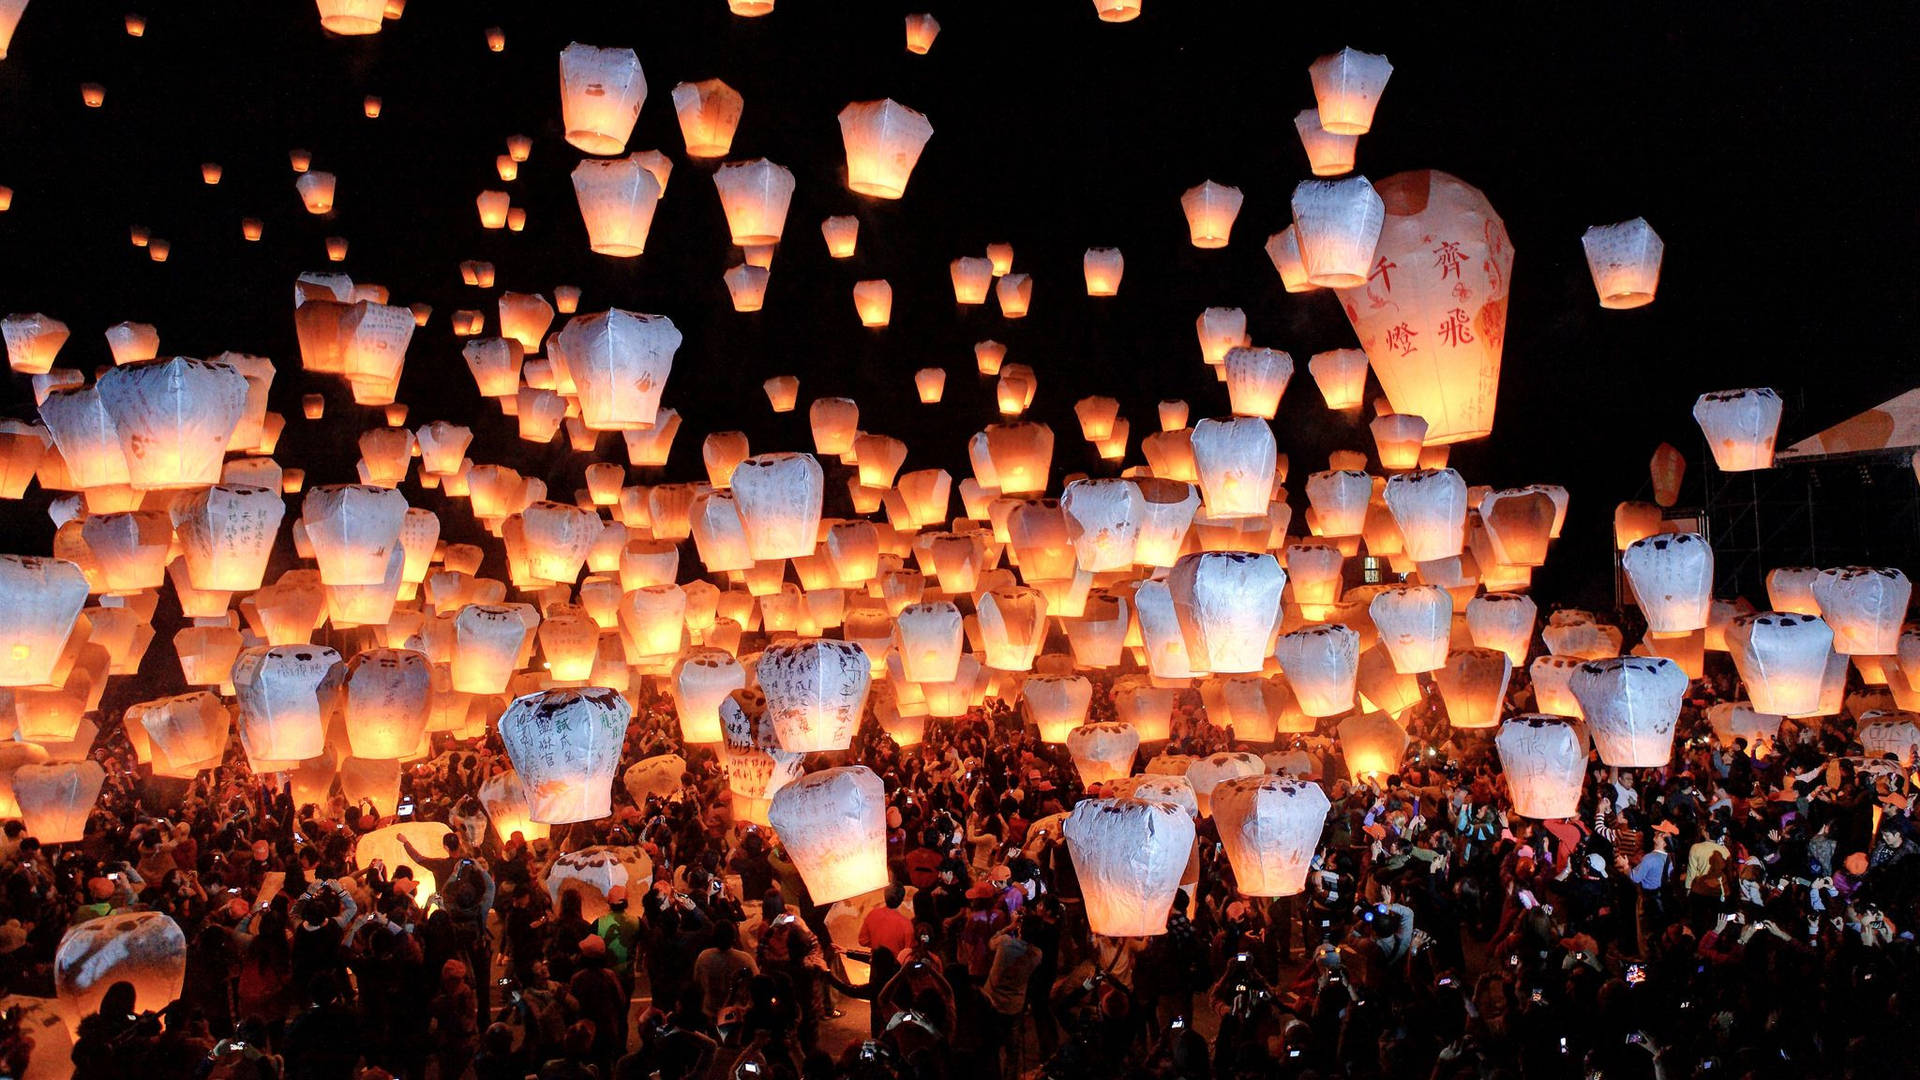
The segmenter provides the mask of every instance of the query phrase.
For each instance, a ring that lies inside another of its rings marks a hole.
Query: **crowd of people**
[[[534,840],[496,834],[476,796],[481,782],[509,766],[496,741],[458,744],[402,773],[407,820],[447,822],[445,850],[411,851],[404,866],[355,856],[358,838],[396,819],[400,806],[298,804],[275,776],[250,774],[241,755],[163,799],[112,735],[95,752],[112,774],[82,842],[44,846],[13,821],[0,832],[0,977],[11,995],[53,996],[53,952],[71,926],[126,910],[165,912],[188,939],[186,988],[178,1001],[149,1003],[121,984],[71,1034],[74,1077],[559,1080],[1049,1077],[1832,1077],[1913,1075],[1904,1017],[1920,976],[1912,931],[1920,918],[1920,837],[1910,816],[1911,764],[1861,755],[1851,715],[1785,722],[1774,739],[1719,741],[1705,711],[1737,690],[1724,655],[1713,655],[1688,697],[1665,768],[1612,770],[1591,759],[1578,818],[1541,822],[1513,816],[1489,732],[1451,730],[1434,692],[1401,716],[1412,737],[1400,771],[1369,783],[1350,781],[1335,740],[1282,735],[1282,748],[1304,748],[1332,803],[1305,894],[1272,900],[1241,897],[1210,820],[1201,820],[1193,865],[1161,936],[1116,940],[1089,934],[1071,855],[1050,820],[1087,795],[1068,756],[997,701],[899,747],[869,718],[848,754],[886,781],[891,888],[870,903],[819,906],[769,830],[734,821],[722,764],[711,748],[682,746],[669,699],[641,689],[625,760],[680,752],[687,765],[678,790],[637,805],[617,785],[614,815]],[[595,844],[639,849],[653,878],[600,896],[547,888],[547,869],[560,853]],[[1168,756],[1241,748],[1189,691],[1178,700]],[[1524,671],[1515,671],[1508,708],[1532,706]],[[1112,714],[1098,689],[1091,719]]]

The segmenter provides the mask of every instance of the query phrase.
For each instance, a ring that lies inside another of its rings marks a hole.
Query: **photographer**
[[[149,1052],[161,1029],[158,1014],[149,1012],[135,1015],[136,992],[132,983],[122,980],[109,985],[97,1012],[81,1020],[70,1056],[74,1069],[73,1080],[117,1080],[128,1075],[137,1075],[144,1069]]]

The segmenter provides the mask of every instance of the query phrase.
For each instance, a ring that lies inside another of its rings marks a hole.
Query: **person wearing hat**
[[[428,1006],[430,1030],[441,1077],[459,1077],[464,1073],[478,1047],[480,1009],[467,966],[462,960],[449,958],[442,964],[437,990]]]
[[[613,1061],[626,1052],[629,997],[619,978],[610,969],[610,956],[606,941],[597,934],[590,934],[579,941],[580,963],[568,983],[568,991],[578,1004],[577,1015],[593,1024],[595,1031],[591,1049],[593,1059],[600,1064],[600,1075],[609,1077]]]

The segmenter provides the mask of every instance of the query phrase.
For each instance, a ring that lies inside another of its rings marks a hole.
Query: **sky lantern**
[[[1369,428],[1375,440],[1376,449],[1382,468],[1391,471],[1405,471],[1418,467],[1424,439],[1428,426],[1423,418],[1411,414],[1393,413],[1378,416],[1370,423]]]
[[[1553,655],[1542,655],[1534,658],[1529,667],[1529,676],[1535,698],[1535,708],[1541,712],[1581,719],[1585,716],[1579,700],[1572,694],[1571,683],[1573,675],[1585,661],[1579,658]]]
[[[855,307],[863,326],[872,328],[886,326],[890,321],[892,302],[892,287],[885,279],[860,280],[854,283],[852,293]]]
[[[1375,109],[1394,68],[1385,56],[1362,52],[1349,47],[1315,60],[1308,70],[1317,102],[1317,118],[1323,130],[1338,135],[1355,136],[1365,134],[1370,130]]]
[[[243,485],[218,485],[181,494],[174,499],[170,514],[191,581],[197,589],[248,592],[259,588],[285,511],[284,501],[277,490]]]
[[[1500,563],[1513,566],[1531,567],[1544,565],[1557,513],[1556,506],[1547,494],[1533,488],[1491,491],[1482,497],[1478,509],[1491,548]]]
[[[1688,680],[1676,663],[1661,657],[1616,657],[1582,662],[1572,674],[1569,687],[1580,707],[1602,761],[1614,767],[1654,767],[1666,764],[1670,758],[1674,729]]]
[[[916,372],[914,377],[916,392],[921,404],[932,404],[940,402],[943,396],[946,379],[946,373],[944,368],[929,367],[920,369]]]
[[[1899,568],[1850,566],[1823,570],[1811,585],[1822,617],[1832,629],[1835,652],[1858,656],[1892,656],[1898,653],[1902,626],[1911,596],[1911,583]]]
[[[767,702],[767,714],[780,748],[793,754],[846,749],[864,711],[872,670],[865,652],[855,643],[818,638],[768,646],[762,653],[754,672]]]
[[[724,157],[729,151],[742,114],[744,98],[722,80],[715,78],[692,83],[682,82],[674,86],[671,96],[689,157],[710,159]]]
[[[1476,646],[1501,649],[1516,667],[1525,663],[1537,616],[1537,606],[1531,598],[1518,593],[1498,593],[1474,597],[1467,604],[1465,616],[1471,638]]]
[[[995,284],[995,296],[1004,318],[1012,319],[1025,317],[1030,307],[1032,288],[1032,278],[1025,273],[1010,273],[1000,277]]]
[[[1499,724],[1512,669],[1511,660],[1503,650],[1475,647],[1450,650],[1442,667],[1435,670],[1434,679],[1446,704],[1449,722],[1454,729],[1478,729],[1493,728]]]
[[[601,521],[597,514],[571,505],[542,500],[530,504],[521,512],[528,575],[536,580],[571,584],[577,579],[588,552],[601,531]]]
[[[1271,554],[1240,551],[1213,551],[1182,555],[1167,580],[1173,606],[1190,660],[1195,667],[1221,674],[1248,673],[1262,670],[1279,615],[1286,574]]]
[[[822,456],[844,456],[851,452],[854,440],[858,433],[859,406],[853,399],[840,397],[817,398],[809,406],[809,422],[816,453]]]
[[[523,786],[517,771],[510,768],[488,778],[480,784],[477,794],[497,837],[503,844],[517,833],[528,843],[550,836],[550,826],[532,821]]]
[[[13,788],[28,834],[47,844],[71,843],[85,838],[85,826],[105,781],[105,772],[100,763],[90,760],[24,765],[15,770],[12,778]]]
[[[647,94],[647,84],[637,55],[628,48],[601,48],[573,42],[559,53],[562,120],[566,141],[586,153],[605,156],[623,152]]]
[[[1293,358],[1286,352],[1275,349],[1236,346],[1226,351],[1223,367],[1232,411],[1238,416],[1273,419],[1294,370]]]
[[[750,456],[733,471],[732,487],[752,556],[758,560],[795,558],[812,555],[817,535],[824,492],[824,476],[818,461],[811,454],[777,453]]]
[[[1008,586],[990,590],[980,595],[976,602],[985,664],[998,671],[1025,671],[1030,669],[1046,635],[1047,602],[1038,589],[1026,586]]]
[[[453,620],[453,635],[450,654],[452,689],[463,693],[494,694],[503,692],[518,662],[532,625],[537,625],[538,617],[528,605],[465,603],[458,608]]]
[[[157,328],[150,324],[124,321],[106,329],[105,334],[115,365],[120,365],[133,362],[156,359],[160,339]]]
[[[1194,821],[1181,807],[1131,798],[1081,800],[1063,823],[1062,830],[1084,898],[1089,926],[1093,933],[1113,937],[1141,937],[1165,934],[1167,916],[1194,844]]]
[[[954,681],[965,642],[961,614],[957,606],[948,601],[910,605],[896,615],[893,630],[893,642],[898,652],[903,673],[908,680],[920,683],[942,683]]]
[[[1669,509],[1678,499],[1686,467],[1685,456],[1669,443],[1662,442],[1656,449],[1650,461],[1650,476],[1654,492],[1654,502]]]
[[[975,343],[974,350],[977,370],[981,375],[991,376],[999,374],[1008,348],[1003,344],[991,339]]]
[[[854,255],[857,243],[859,222],[857,217],[849,215],[836,215],[824,219],[821,227],[830,257],[837,259],[849,258]]]
[[[1309,369],[1317,384],[1329,409],[1337,411],[1359,409],[1364,402],[1366,378],[1368,367],[1367,353],[1358,349],[1339,349],[1314,354],[1309,362]]]
[[[469,342],[463,346],[462,354],[474,379],[479,393],[483,396],[498,399],[512,398],[518,391],[524,359],[524,350],[520,343],[510,339],[486,338]]]
[[[603,313],[573,317],[553,342],[567,357],[567,368],[577,388],[582,420],[592,431],[644,429],[655,424],[659,411],[659,400],[683,336],[669,317],[635,313],[616,308]]]
[[[766,699],[756,688],[732,691],[721,703],[719,709],[724,735],[725,757],[730,795],[736,819],[764,826],[769,800],[778,789],[802,775],[804,755],[779,750],[765,713]]]
[[[1028,716],[1038,729],[1041,741],[1057,745],[1066,743],[1069,733],[1086,722],[1091,702],[1092,686],[1086,677],[1078,675],[1034,674],[1022,684],[1021,695]]]
[[[1012,421],[1007,423],[987,425],[982,434],[987,455],[992,462],[1001,492],[1008,496],[1037,494],[1045,490],[1049,478],[1053,447],[1053,432],[1046,424],[1029,421]]]
[[[966,305],[984,304],[993,278],[991,260],[978,256],[963,256],[950,261],[949,272],[956,303]],[[989,372],[983,370],[983,374],[994,374]]]
[[[1756,711],[1787,716],[1810,712],[1819,705],[1824,675],[1830,656],[1834,654],[1835,633],[1820,616],[1775,612],[1759,612],[1735,617],[1725,632],[1725,642]]]
[[[723,163],[713,176],[730,229],[732,243],[738,246],[773,244],[780,240],[795,184],[792,171],[763,158]]]
[[[1338,740],[1350,776],[1354,781],[1384,788],[1387,776],[1398,772],[1409,741],[1406,730],[1385,712],[1370,711],[1357,713],[1344,719],[1337,727]]]
[[[171,524],[166,514],[156,511],[129,511],[104,514],[89,514],[82,520],[82,535],[86,544],[100,564],[105,592],[127,594],[158,587],[164,582],[164,568],[173,538]]]
[[[924,55],[930,50],[940,30],[940,23],[931,13],[914,13],[905,16],[906,50],[917,55]]]
[[[1616,505],[1614,520],[1614,532],[1616,548],[1624,552],[1635,542],[1660,533],[1663,516],[1657,504],[1638,501],[1627,501]]]
[[[721,742],[724,736],[719,713],[720,705],[731,693],[745,687],[746,671],[735,658],[719,648],[703,648],[689,650],[675,664],[670,685],[683,739],[690,744],[706,745]]]
[[[1244,197],[1240,189],[1207,180],[1185,192],[1181,198],[1181,205],[1188,222],[1190,241],[1198,249],[1217,249],[1227,246],[1233,225],[1241,208]]]
[[[1139,487],[1132,481],[1121,479],[1088,479],[1075,481],[1067,486],[1061,497],[1060,508],[1066,518],[1069,538],[1074,548],[1076,561],[1081,568],[1096,573],[1131,568],[1135,558],[1142,501]]]
[[[1275,653],[1301,710],[1309,717],[1339,716],[1353,708],[1356,676],[1360,650],[1360,637],[1354,630],[1340,623],[1304,628],[1279,636]]]
[[[749,313],[761,310],[764,305],[765,294],[770,277],[769,271],[763,268],[742,264],[729,268],[722,276],[735,312]]]
[[[1405,555],[1418,563],[1452,558],[1459,555],[1465,543],[1466,507],[1466,485],[1458,473],[1448,468],[1397,473],[1387,480],[1384,498],[1403,539]]]
[[[322,28],[333,33],[347,36],[377,34],[381,29],[387,6],[386,0],[316,0]]]
[[[1916,744],[1920,744],[1920,716],[1910,711],[1875,711],[1863,714],[1856,736],[1866,757],[1877,758],[1893,754],[1904,768],[1914,765]],[[1779,718],[1775,717],[1773,722],[1777,729]]]
[[[1310,280],[1300,252],[1297,227],[1290,223],[1286,228],[1270,236],[1265,246],[1266,253],[1282,281],[1283,287],[1287,293],[1302,293],[1321,288]]]
[[[99,1013],[109,988],[123,981],[133,986],[132,1009],[155,1014],[183,995],[187,964],[187,938],[179,923],[169,915],[158,911],[121,911],[75,923],[63,933],[53,958],[54,983],[62,1012],[77,1018]],[[42,1030],[35,1037],[46,1039],[53,1033]]]
[[[850,103],[837,114],[846,154],[848,188],[858,193],[884,199],[901,199],[912,171],[934,129],[924,115],[891,99]]]
[[[867,767],[855,765],[824,769],[801,777],[773,793],[767,817],[815,903],[826,904],[882,889],[888,883],[886,793],[881,779]]]
[[[1713,550],[1704,537],[1695,532],[1653,535],[1633,542],[1620,559],[1652,633],[1671,634],[1703,629],[1708,621],[1714,573]]]
[[[519,775],[532,820],[550,825],[596,820],[611,814],[612,786],[632,709],[624,697],[609,688],[591,687],[578,689],[554,689],[515,698],[499,720],[499,732],[507,754]]]
[[[1311,172],[1316,176],[1339,176],[1352,171],[1355,161],[1358,136],[1354,134],[1340,134],[1329,131],[1321,126],[1318,109],[1305,109],[1296,115],[1294,124],[1309,161]]]
[[[1144,0],[1093,0],[1097,16],[1101,21],[1113,23],[1131,21],[1140,15]]]
[[[295,185],[305,208],[311,214],[324,216],[333,210],[338,178],[330,172],[316,170],[302,173]]]
[[[1082,782],[1086,786],[1113,781],[1130,775],[1140,741],[1139,733],[1126,722],[1102,722],[1081,725],[1068,732],[1065,742]]]
[[[572,171],[572,184],[588,236],[590,250],[601,254],[624,258],[642,255],[662,190],[654,175],[634,155],[623,158],[583,159]],[[537,342],[529,351],[537,351]]]
[[[1820,606],[1812,588],[1822,572],[1820,568],[1799,566],[1775,567],[1766,574],[1765,583],[1769,605],[1774,611],[1797,614],[1818,615],[1822,612]]]
[[[1334,469],[1310,474],[1305,485],[1310,507],[1317,519],[1321,535],[1335,537],[1360,535],[1364,531],[1367,511],[1372,495],[1372,477],[1358,470]]]
[[[331,585],[374,585],[386,580],[390,552],[397,543],[407,508],[406,497],[395,490],[362,485],[325,485],[308,490],[302,503],[302,520],[324,583]]]
[[[1225,419],[1203,419],[1195,426],[1191,439],[1194,466],[1210,519],[1266,517],[1273,490],[1277,462],[1275,438],[1267,421],[1254,415]]]
[[[1083,258],[1083,273],[1087,295],[1097,297],[1109,297],[1117,295],[1124,270],[1124,258],[1120,249],[1111,247],[1095,247],[1086,249]]]
[[[138,722],[149,736],[156,758],[163,758],[179,772],[193,773],[220,765],[232,727],[232,717],[217,695],[204,691],[195,692],[142,703],[128,707],[127,722]]]
[[[1108,437],[1118,417],[1119,402],[1113,398],[1101,396],[1090,396],[1077,401],[1073,409],[1080,423],[1083,437],[1089,441],[1097,441]]]
[[[1212,816],[1211,796],[1218,785],[1231,780],[1262,776],[1265,770],[1264,763],[1258,755],[1245,752],[1221,752],[1189,760],[1184,774],[1194,792],[1199,818]]]
[[[129,481],[136,490],[160,490],[217,484],[224,452],[245,410],[248,393],[247,380],[229,364],[176,357],[112,367],[97,382],[101,402],[113,422],[128,467]]]
[[[1369,603],[1369,614],[1380,635],[1380,643],[1391,657],[1395,670],[1405,675],[1436,670],[1445,664],[1451,629],[1452,601],[1446,590],[1430,585],[1401,585],[1387,588],[1375,595]]]
[[[1750,388],[1701,394],[1693,407],[1693,415],[1708,443],[1717,466],[1727,472],[1770,468],[1773,464],[1774,446],[1783,406],[1778,394],[1770,388]]]
[[[1341,285],[1341,302],[1395,411],[1416,414],[1428,420],[1428,444],[1444,444],[1484,437],[1491,431],[1504,337],[1513,249],[1500,218],[1480,191],[1445,173],[1429,170],[1394,174],[1376,187],[1386,213],[1376,250],[1358,279]]]
[[[1623,222],[1588,228],[1582,237],[1582,246],[1601,306],[1608,309],[1631,309],[1651,304],[1655,296],[1665,244],[1643,217]]]
[[[1381,197],[1365,177],[1357,176],[1335,181],[1317,180],[1301,182],[1291,196],[1297,244],[1310,284],[1343,289],[1366,284],[1373,265],[1376,246],[1381,236],[1385,208]]]
[[[1537,820],[1552,820],[1577,817],[1587,761],[1586,738],[1575,724],[1561,717],[1538,714],[1522,714],[1502,723],[1494,741],[1515,814]]]
[[[375,648],[356,653],[346,664],[346,730],[353,757],[365,760],[392,760],[410,757],[424,736],[431,711],[432,665],[425,653],[403,649]]]
[[[334,649],[322,646],[292,645],[288,646],[261,646],[245,649],[234,662],[230,678],[237,694],[239,730],[251,753],[276,761],[304,761],[324,753],[327,725],[323,700],[341,657]]]
[[[1211,812],[1226,855],[1233,869],[1236,889],[1243,896],[1295,896],[1303,891],[1331,804],[1316,783],[1277,776],[1261,775],[1224,780],[1212,788]]]

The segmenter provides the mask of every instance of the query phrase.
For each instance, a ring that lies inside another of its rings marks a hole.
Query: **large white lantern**
[[[1475,647],[1450,651],[1443,666],[1435,670],[1434,677],[1445,702],[1450,725],[1456,729],[1482,729],[1495,727],[1499,723],[1512,670],[1511,661],[1506,653],[1496,649]]]
[[[1360,712],[1342,721],[1337,727],[1337,735],[1350,777],[1355,781],[1383,787],[1388,776],[1398,771],[1409,741],[1406,730],[1384,711]]]
[[[155,911],[121,911],[75,923],[63,933],[54,955],[53,972],[55,988],[62,1007],[73,1021],[98,1013],[108,989],[117,982],[126,981],[134,987],[133,1008],[143,1012],[160,1011],[182,996],[187,968],[187,940],[181,927],[170,915]]]
[[[1587,758],[1586,740],[1574,723],[1560,717],[1537,714],[1522,714],[1503,723],[1494,741],[1515,813],[1538,821],[1577,817]]]
[[[662,189],[660,183],[636,154],[620,159],[583,159],[570,174],[576,199],[587,233],[591,252],[625,258],[643,254]]]
[[[139,491],[198,487],[219,483],[224,453],[246,408],[249,387],[246,378],[230,364],[180,357],[116,366],[102,375],[96,385],[102,404],[112,419],[121,444],[132,486]]]
[[[97,761],[89,760],[24,765],[15,770],[12,779],[13,789],[27,833],[45,844],[71,843],[85,839],[85,826],[106,779],[105,771]]]
[[[62,560],[0,553],[0,595],[7,597],[11,612],[0,624],[0,688],[50,685],[89,591],[85,573],[75,563]]]
[[[846,154],[848,187],[858,193],[886,199],[901,199],[910,175],[934,129],[924,115],[889,98],[876,101],[855,102],[843,107],[838,118]]]
[[[1837,653],[1858,656],[1892,656],[1898,653],[1902,627],[1911,595],[1911,585],[1906,575],[1898,568],[1850,566],[1823,570],[1811,585],[1822,616],[1833,631],[1833,647]]]
[[[1338,135],[1356,136],[1368,133],[1380,97],[1394,68],[1385,56],[1363,52],[1347,47],[1338,52],[1320,57],[1308,68],[1317,103],[1318,123],[1325,131]]]
[[[1284,672],[1302,711],[1309,717],[1339,716],[1353,708],[1360,649],[1360,635],[1342,623],[1307,627],[1279,637],[1274,654]]]
[[[1144,513],[1144,500],[1138,485],[1128,479],[1080,479],[1068,484],[1060,499],[1060,508],[1066,519],[1069,538],[1073,545],[1077,565],[1086,572],[1099,573],[1129,569],[1135,560],[1141,519]]]
[[[1769,388],[1748,388],[1701,394],[1694,405],[1693,415],[1708,443],[1716,464],[1723,471],[1750,471],[1772,467],[1776,435],[1784,406],[1777,393]]]
[[[1607,226],[1592,226],[1582,235],[1582,246],[1601,306],[1610,309],[1630,309],[1650,304],[1655,297],[1665,244],[1644,218],[1637,218]]]
[[[1820,616],[1773,612],[1759,612],[1736,617],[1724,634],[1728,651],[1757,711],[1782,715],[1804,714],[1819,708],[1824,673],[1834,649],[1835,633]]]
[[[1578,701],[1602,761],[1610,766],[1643,768],[1663,766],[1669,761],[1675,725],[1688,680],[1677,664],[1663,657],[1615,657],[1582,662],[1570,678],[1570,690]]]
[[[1021,687],[1021,695],[1029,716],[1038,729],[1042,742],[1058,745],[1066,743],[1070,733],[1086,722],[1091,702],[1092,684],[1084,676],[1057,674],[1037,674],[1025,680]]]
[[[1194,428],[1191,441],[1194,460],[1208,515],[1213,518],[1249,518],[1266,516],[1273,492],[1277,458],[1275,437],[1267,421],[1257,416],[1242,416],[1229,419],[1202,419]]]
[[[606,312],[574,317],[553,341],[553,352],[565,355],[567,371],[577,388],[581,421],[591,430],[642,430],[654,427],[660,415],[659,401],[683,335],[666,316],[635,313],[615,308]]]
[[[817,540],[824,489],[824,474],[816,458],[800,453],[775,453],[751,456],[737,466],[732,478],[732,490],[746,533],[749,552],[756,561],[811,556]]]
[[[239,704],[239,726],[242,739],[252,756],[272,761],[304,761],[320,756],[326,749],[325,685],[342,658],[330,647],[309,645],[255,646],[242,651],[232,667],[231,679]]]
[[[623,152],[647,94],[647,84],[638,57],[632,49],[595,47],[574,42],[561,51],[559,60],[563,130],[568,143],[587,153],[605,156]]]
[[[1404,585],[1387,588],[1375,595],[1369,603],[1368,611],[1395,669],[1405,675],[1437,670],[1444,665],[1450,638],[1453,601],[1446,590],[1430,585]]]
[[[1212,814],[1223,847],[1234,872],[1238,893],[1245,896],[1293,896],[1304,891],[1306,878],[1321,837],[1331,803],[1315,783],[1280,776],[1260,775],[1222,781],[1211,793]]]
[[[720,743],[724,737],[719,713],[720,705],[735,690],[745,688],[746,674],[740,662],[724,650],[716,648],[699,648],[690,651],[676,662],[672,677],[672,694],[683,740],[694,745]]]
[[[1091,932],[1108,937],[1140,937],[1164,934],[1173,896],[1188,863],[1195,837],[1194,822],[1183,809],[1168,804],[1129,798],[1081,800],[1061,827],[1080,886]]]
[[[823,639],[815,639],[772,645],[763,651],[754,671],[766,701],[766,714],[780,749],[793,754],[847,749],[864,710],[871,679],[871,664],[865,651],[856,643]]]
[[[1516,593],[1495,593],[1475,597],[1467,602],[1465,617],[1471,639],[1476,646],[1499,649],[1506,653],[1515,667],[1525,665],[1537,617],[1537,605],[1529,596]]]
[[[499,721],[499,733],[508,755],[520,777],[532,820],[552,825],[599,819],[611,813],[612,786],[632,708],[623,696],[612,689],[594,687],[581,689],[555,689],[515,698]]]
[[[1310,284],[1345,290],[1368,283],[1386,212],[1381,196],[1364,176],[1355,176],[1337,180],[1308,180],[1295,187],[1291,202],[1297,244]]]
[[[408,507],[406,496],[397,490],[366,485],[325,485],[308,490],[302,502],[302,522],[323,582],[328,586],[378,585],[386,580],[391,555],[399,540]]]
[[[1405,556],[1416,562],[1430,562],[1459,556],[1465,542],[1467,491],[1463,478],[1452,468],[1416,470],[1394,474],[1387,481],[1384,499],[1403,538]]]
[[[1660,534],[1634,541],[1622,555],[1622,564],[1646,618],[1649,632],[1669,634],[1702,629],[1707,626],[1713,581],[1714,561],[1712,549],[1704,537],[1695,533]]]
[[[1216,786],[1230,780],[1263,775],[1265,771],[1264,761],[1260,756],[1246,752],[1220,752],[1191,760],[1186,767],[1185,776],[1196,796],[1199,818],[1211,816],[1211,796]]]
[[[824,905],[881,889],[888,884],[885,789],[882,780],[866,767],[857,765],[826,769],[803,776],[773,793],[768,820],[800,874],[813,904]]]
[[[1195,552],[1180,558],[1169,577],[1168,587],[1190,660],[1197,668],[1223,674],[1258,672],[1263,668],[1280,614],[1280,602],[1287,575],[1271,554],[1237,551]]]
[[[764,158],[747,161],[728,162],[721,165],[714,177],[734,244],[742,247],[777,243],[780,239],[795,186],[794,174],[789,170]]]

